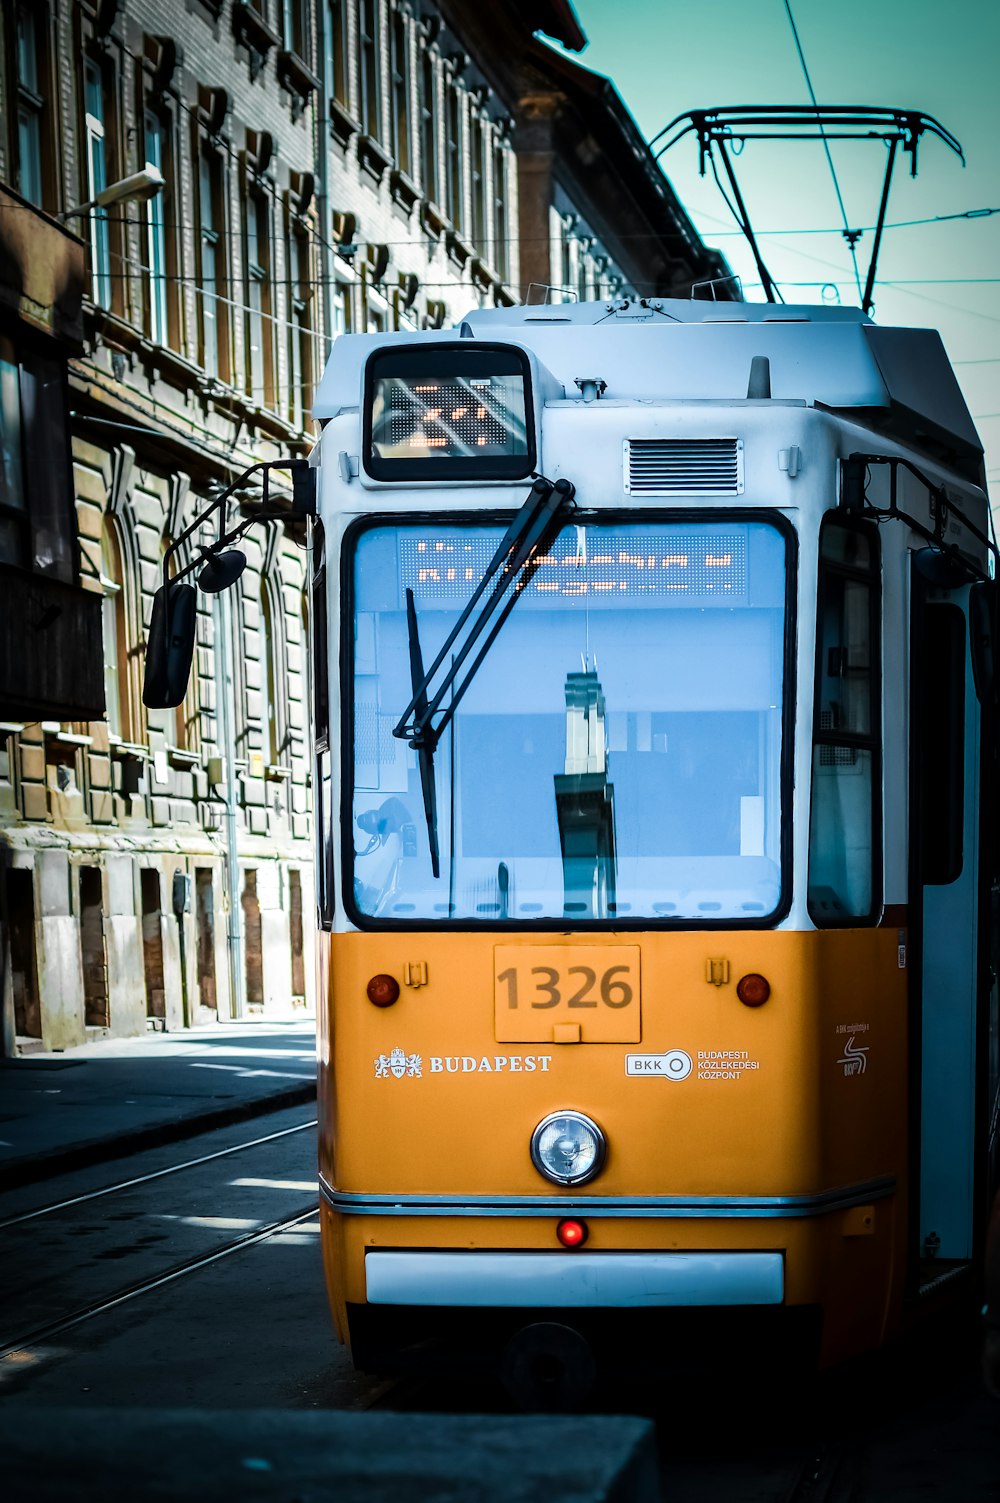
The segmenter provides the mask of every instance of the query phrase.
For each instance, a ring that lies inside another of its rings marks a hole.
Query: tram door
[[[975,1196],[979,902],[979,839],[980,715],[971,662],[967,587],[948,591],[928,585],[915,568],[912,582],[911,763],[914,773],[911,824],[914,917],[920,929],[914,948],[919,970],[916,1002],[914,1076],[919,1073],[919,1186],[916,1228],[922,1283],[935,1278],[973,1255]]]

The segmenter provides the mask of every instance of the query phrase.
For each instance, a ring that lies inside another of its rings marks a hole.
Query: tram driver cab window
[[[879,910],[879,896],[875,890],[878,781],[880,774],[878,684],[879,565],[876,532],[830,519],[823,524],[820,539],[814,726],[808,881],[808,910],[817,927],[833,927],[873,919]]]

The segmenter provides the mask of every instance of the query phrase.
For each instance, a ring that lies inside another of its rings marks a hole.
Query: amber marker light
[[[758,1007],[764,1004],[769,998],[771,994],[770,984],[764,976],[756,973],[750,973],[742,977],[737,984],[736,989],[739,1000],[745,1005],[751,1007]]]
[[[585,1222],[574,1219],[564,1219],[559,1222],[556,1229],[557,1238],[567,1249],[575,1249],[584,1245],[589,1235],[589,1229]]]
[[[367,984],[367,995],[370,1002],[379,1007],[387,1007],[392,1005],[398,1000],[400,993],[400,985],[393,976],[382,973],[372,977]]]

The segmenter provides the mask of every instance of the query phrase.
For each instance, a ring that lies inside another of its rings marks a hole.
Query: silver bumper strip
[[[347,1215],[483,1217],[544,1217],[572,1215],[630,1218],[796,1218],[820,1216],[893,1196],[898,1185],[894,1177],[884,1177],[811,1194],[783,1196],[684,1196],[628,1197],[568,1195],[507,1196],[405,1195],[361,1194],[337,1191],[320,1175],[320,1195],[331,1209]]]
[[[782,1254],[774,1252],[734,1253],[664,1253],[374,1252],[366,1254],[366,1293],[370,1304],[452,1307],[589,1308],[753,1306],[781,1304],[784,1292]]]

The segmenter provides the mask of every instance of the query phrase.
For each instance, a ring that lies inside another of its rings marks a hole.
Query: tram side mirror
[[[292,480],[292,511],[294,516],[300,518],[316,516],[317,512],[317,470],[306,461],[299,461],[290,465]]]
[[[230,588],[242,576],[247,564],[246,556],[240,550],[228,550],[223,552],[208,552],[205,563],[198,578],[199,587],[205,592],[213,594],[220,593]]]
[[[193,585],[182,583],[162,586],[155,592],[147,644],[143,694],[143,703],[150,709],[172,708],[182,704],[186,693],[193,655],[196,624],[196,591]],[[167,589],[169,589],[169,630],[167,620]]]
[[[998,585],[996,580],[976,582],[971,588],[969,599],[969,619],[970,649],[975,689],[979,703],[984,704],[993,696],[995,677],[995,661],[994,634],[996,615]]]
[[[914,552],[914,565],[918,573],[927,583],[942,589],[957,589],[969,583],[972,571],[959,555],[953,552],[943,552],[940,548],[927,547]]]

